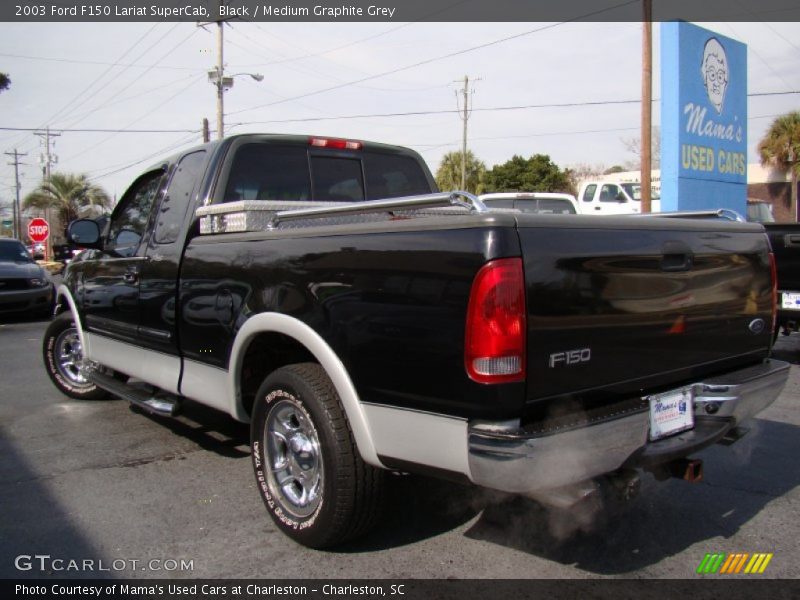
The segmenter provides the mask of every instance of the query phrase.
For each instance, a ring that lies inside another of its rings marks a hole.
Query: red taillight
[[[778,290],[777,267],[774,253],[770,252],[769,257],[771,278],[772,308],[772,324],[771,333],[775,331],[777,320],[777,316],[778,308],[777,304],[778,300]]]
[[[362,142],[342,139],[310,137],[309,140],[309,145],[316,147],[321,147],[337,149],[358,150],[362,149]]]
[[[479,383],[503,383],[521,381],[525,378],[526,317],[523,267],[521,258],[510,258],[491,261],[482,267],[476,276],[472,286],[467,313],[465,347],[465,367],[470,378]]]

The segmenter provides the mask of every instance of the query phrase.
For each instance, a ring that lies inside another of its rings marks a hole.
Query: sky
[[[639,137],[641,81],[641,23],[240,23],[225,25],[224,61],[226,74],[236,74],[234,87],[225,94],[226,134],[257,132],[310,134],[369,140],[411,147],[420,153],[434,173],[444,153],[460,150],[463,122],[455,111],[463,106],[458,99],[465,75],[470,77],[469,149],[490,168],[517,155],[547,154],[562,168],[583,164],[612,166],[636,159],[623,140]],[[112,196],[120,197],[131,181],[160,158],[201,143],[201,120],[206,117],[216,138],[216,92],[206,73],[216,62],[216,26],[167,23],[0,23],[0,70],[12,78],[11,88],[0,94],[0,128],[107,129],[119,132],[62,131],[55,139],[56,171],[86,173]],[[697,23],[748,45],[749,93],[800,91],[800,23]],[[749,98],[748,162],[757,162],[756,145],[775,117],[800,107],[800,93]],[[42,142],[31,132],[0,129],[0,152],[22,152],[22,197],[41,181]],[[14,170],[6,156],[0,167],[0,207],[9,206],[14,194]],[[659,99],[659,27],[656,22],[654,32],[654,98]],[[658,126],[660,105],[654,102],[653,123]],[[245,74],[263,74],[264,81],[256,82]]]

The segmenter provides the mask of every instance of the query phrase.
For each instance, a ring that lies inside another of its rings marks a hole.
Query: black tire
[[[317,363],[303,363],[278,369],[265,379],[257,393],[251,425],[252,460],[258,489],[270,515],[280,530],[297,542],[310,548],[323,548],[338,545],[366,533],[377,521],[382,498],[384,471],[368,465],[361,459],[337,392],[324,370]]]
[[[78,362],[82,357],[82,350],[78,336],[78,332],[70,312],[65,312],[54,318],[46,329],[43,341],[43,357],[46,370],[52,382],[63,394],[76,399],[96,399],[109,398],[110,394],[85,379],[80,371]]]

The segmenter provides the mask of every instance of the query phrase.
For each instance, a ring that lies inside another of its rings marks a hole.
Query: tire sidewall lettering
[[[296,531],[300,531],[313,527],[326,504],[324,495],[314,512],[306,518],[299,519],[289,514],[283,509],[280,499],[274,497],[269,488],[268,475],[265,470],[268,466],[267,457],[260,439],[253,441],[252,452],[254,469],[257,481],[257,486],[268,509],[281,526]],[[257,423],[258,431],[263,434],[266,418],[269,412],[269,406],[279,399],[283,399],[291,401],[303,410],[316,428],[316,426],[309,407],[299,399],[299,395],[281,388],[275,388],[262,399],[265,408],[259,412],[259,419]]]
[[[72,394],[80,395],[93,392],[97,386],[78,387],[68,380],[64,378],[56,364],[55,353],[55,342],[58,336],[51,335],[46,338],[46,350],[45,354],[47,371],[56,385],[63,391]],[[69,327],[75,328],[74,322],[71,322]]]

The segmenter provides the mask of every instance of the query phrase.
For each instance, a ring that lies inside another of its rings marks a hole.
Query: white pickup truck
[[[597,214],[601,215],[614,214],[628,214],[641,212],[641,184],[636,182],[618,182],[593,180],[583,182],[580,188],[578,196],[579,210],[581,214]],[[651,212],[660,212],[660,197],[657,190],[652,190],[652,204]]]

